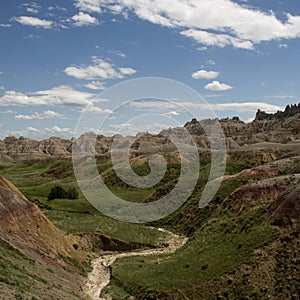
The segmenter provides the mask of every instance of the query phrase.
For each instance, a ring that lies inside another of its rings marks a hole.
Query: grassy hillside
[[[112,284],[121,287],[139,298],[149,296],[161,292],[169,291],[198,284],[202,282],[219,278],[222,274],[230,272],[249,260],[255,249],[268,243],[278,236],[278,231],[262,222],[262,211],[257,212],[248,212],[237,216],[227,213],[217,218],[211,218],[198,230],[193,234],[186,245],[173,254],[148,257],[131,257],[123,259],[119,259],[113,266],[112,270],[113,280]]]
[[[218,299],[266,299],[267,295],[262,282],[262,276],[270,276],[272,284],[276,285],[276,298],[281,299],[289,299],[293,294],[297,295],[297,285],[300,281],[298,269],[299,261],[299,250],[297,250],[297,236],[290,236],[282,230],[267,223],[267,215],[270,205],[265,203],[253,209],[247,209],[236,212],[226,209],[220,213],[217,209],[224,200],[240,186],[257,182],[261,176],[265,178],[288,174],[298,173],[300,160],[294,160],[288,168],[283,165],[254,170],[241,176],[239,172],[254,167],[266,164],[275,157],[279,159],[282,155],[289,156],[287,152],[278,152],[273,155],[269,150],[256,152],[252,151],[232,151],[227,162],[226,176],[212,202],[203,209],[199,208],[198,203],[210,169],[208,153],[201,153],[201,168],[197,185],[191,196],[182,207],[172,214],[165,218],[147,225],[166,228],[189,237],[187,244],[173,254],[142,257],[130,257],[117,260],[112,266],[112,282],[103,292],[112,295],[114,299],[124,299],[132,294],[138,299],[199,299],[201,294],[201,299]],[[147,243],[160,243],[168,238],[166,234],[145,225],[127,224],[106,217],[93,208],[80,192],[73,173],[71,160],[49,159],[42,161],[32,161],[0,164],[0,172],[15,184],[25,196],[39,205],[50,220],[59,228],[67,232],[96,231],[125,240]],[[129,201],[138,202],[155,201],[175,187],[181,165],[174,163],[169,165],[166,176],[159,184],[148,189],[136,189],[128,186],[118,179],[110,162],[98,162],[98,169],[107,184],[114,193]],[[60,199],[48,201],[47,196],[51,188],[58,184],[65,189],[75,187],[79,192],[79,198],[74,200]],[[144,162],[134,165],[135,171],[142,176],[149,173],[148,164]],[[12,271],[18,283],[22,283],[18,272]],[[292,274],[289,280],[285,279],[284,273],[288,270]],[[288,281],[291,282],[290,292],[287,292]],[[287,235],[291,242],[284,242]],[[3,269],[8,268],[2,260]],[[3,254],[5,246],[1,245]],[[27,269],[34,274],[35,270]],[[6,277],[11,278],[3,271]]]
[[[12,247],[8,244],[1,240],[0,241],[0,281],[1,299],[28,299],[32,300],[37,299],[81,299],[78,285],[82,282],[76,281],[75,276],[71,278],[65,270],[60,266],[51,265],[51,264],[46,265],[30,259],[17,250]],[[3,294],[6,297],[2,298]]]
[[[40,206],[45,214],[58,228],[71,233],[84,231],[88,232],[93,231],[97,231],[120,239],[145,243],[155,243],[159,242],[167,237],[165,233],[154,230],[144,225],[130,224],[122,223],[116,220],[111,219],[98,212],[84,197],[80,191],[73,173],[72,162],[68,160],[49,159],[41,161],[29,161],[0,165],[0,173],[17,186],[26,197]],[[48,201],[47,196],[51,190],[55,185],[59,185],[66,189],[74,187],[79,191],[79,199],[70,200],[66,199],[57,199]],[[110,168],[110,163],[104,163],[99,164],[99,169],[104,172]],[[127,194],[128,192],[125,188],[122,193]]]

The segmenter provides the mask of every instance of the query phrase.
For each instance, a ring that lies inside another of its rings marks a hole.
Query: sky
[[[245,122],[253,120],[257,109],[273,112],[283,109],[286,105],[300,102],[300,1],[203,0],[44,0],[33,2],[11,0],[0,2],[0,139],[13,135],[41,139],[54,136],[71,138],[86,131],[98,130],[107,135],[113,135],[121,130],[121,134],[133,134],[139,131],[156,132],[170,126],[183,125],[193,117],[207,116],[202,112],[210,109],[219,118],[238,116]],[[127,79],[132,89],[145,92],[131,95],[123,91],[128,88]],[[147,83],[155,89],[165,90],[156,94],[152,92]],[[144,96],[137,102],[129,97],[133,95]],[[132,101],[127,107],[121,103]],[[209,109],[204,105],[210,104]]]

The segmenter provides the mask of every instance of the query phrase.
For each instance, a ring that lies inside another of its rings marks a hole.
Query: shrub
[[[67,194],[67,198],[72,199],[78,199],[79,194],[76,188],[72,188],[68,190]]]
[[[79,194],[76,188],[71,188],[67,191],[65,190],[60,186],[55,185],[57,186],[53,187],[47,197],[48,201],[56,199],[78,199]]]
[[[66,191],[60,186],[56,186],[52,188],[48,196],[47,195],[48,200],[53,200],[59,198],[61,199],[66,198]]]

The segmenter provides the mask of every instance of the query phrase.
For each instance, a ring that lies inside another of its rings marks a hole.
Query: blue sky
[[[239,115],[245,122],[252,119],[257,108],[273,112],[291,103],[298,103],[300,96],[300,1],[280,1],[178,0],[89,0],[41,1],[31,2],[10,0],[1,2],[0,17],[1,58],[0,63],[0,138],[10,135],[31,137],[40,139],[52,136],[72,137],[79,118],[86,106],[96,97],[97,101],[88,108],[91,117],[102,121],[110,115],[110,127],[103,133],[113,134],[115,128],[126,128],[132,135],[135,130],[157,131],[168,125],[183,124],[189,120],[190,115],[180,111],[176,105],[183,105],[191,110],[203,109],[203,103],[198,106],[191,105],[192,99],[184,99],[183,94],[171,99],[174,105],[157,105],[154,100],[143,106],[143,115],[155,111],[157,116],[146,126],[132,124],[130,120],[142,111],[141,107],[130,112],[126,109],[121,117],[113,111],[125,100],[109,98],[109,88],[126,80],[147,77],[162,77],[178,81],[190,87],[203,96],[212,106],[217,116],[222,117]],[[176,118],[175,122],[161,121],[160,114]],[[99,127],[92,125],[82,130],[91,130]]]

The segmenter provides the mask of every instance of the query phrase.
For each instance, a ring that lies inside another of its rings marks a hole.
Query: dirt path
[[[92,264],[93,270],[89,273],[86,284],[84,288],[84,292],[90,299],[95,300],[108,300],[100,297],[102,289],[108,285],[110,281],[111,272],[109,266],[113,264],[116,259],[124,257],[135,256],[143,256],[159,254],[165,254],[174,252],[181,247],[187,242],[188,238],[180,236],[160,228],[158,230],[162,231],[171,235],[171,239],[167,242],[167,246],[154,249],[143,250],[139,250],[119,253],[115,254],[103,255],[93,261]]]

